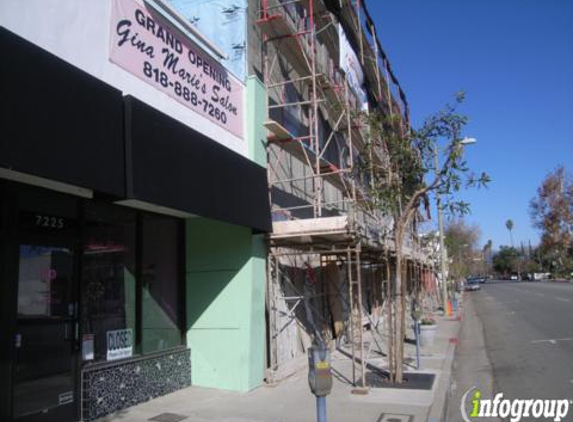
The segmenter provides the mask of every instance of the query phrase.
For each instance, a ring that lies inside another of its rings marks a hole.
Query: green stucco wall
[[[265,294],[267,249],[264,235],[253,235],[251,229],[204,218],[191,218],[186,221],[186,249],[187,341],[191,351],[192,385],[243,391],[248,391],[262,384],[265,366]],[[267,160],[265,144],[267,130],[262,126],[266,115],[266,93],[263,85],[255,76],[247,79],[247,139],[250,159],[265,168]]]
[[[259,79],[255,76],[250,76],[247,80],[247,138],[249,150],[249,158],[258,164],[266,168],[267,164],[266,143],[267,132],[263,124],[267,116],[266,93],[265,87]]]
[[[265,322],[264,307],[265,265],[265,247],[259,236],[253,236],[250,229],[203,218],[188,219],[186,226],[187,252],[186,278],[187,282],[187,342],[191,349],[192,385],[246,391],[261,385],[264,374]]]

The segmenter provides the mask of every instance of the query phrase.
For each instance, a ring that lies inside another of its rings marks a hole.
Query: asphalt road
[[[477,292],[469,292],[473,297],[474,308],[483,326],[486,350],[493,371],[494,391],[503,393],[507,398],[566,398],[573,399],[573,284],[537,282],[495,282],[491,284],[482,285],[482,290]]]
[[[453,382],[448,409],[447,422],[461,421],[460,405],[463,394],[474,386],[480,388],[484,398],[491,398],[494,394],[503,393],[505,398],[532,399],[573,399],[573,284],[541,282],[500,282],[494,281],[481,286],[481,291],[466,292],[464,320],[454,363]],[[573,420],[570,410],[567,421]]]

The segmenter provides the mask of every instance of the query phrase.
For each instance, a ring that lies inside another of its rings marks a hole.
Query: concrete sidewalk
[[[460,323],[457,319],[437,316],[438,330],[434,344],[421,349],[421,370],[417,371],[411,366],[415,364],[415,346],[406,343],[407,372],[434,373],[436,377],[431,390],[421,390],[371,387],[365,395],[352,394],[352,363],[345,353],[338,351],[333,353],[332,362],[334,385],[332,394],[327,397],[328,422],[351,421],[378,422],[388,421],[433,422],[443,421],[450,385],[451,370]],[[164,421],[206,422],[211,421],[236,422],[278,422],[315,421],[315,397],[309,392],[306,370],[274,386],[264,386],[247,393],[241,393],[197,387],[192,387],[164,396],[100,419],[99,422],[108,421],[137,422],[152,420],[162,414],[171,414],[175,417]],[[378,356],[368,360],[368,364],[385,370],[387,363],[382,354],[371,351],[370,356]],[[386,348],[384,344],[378,339],[379,346]],[[181,420],[174,416],[180,414]]]

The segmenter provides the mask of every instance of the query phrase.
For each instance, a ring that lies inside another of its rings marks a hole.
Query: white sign
[[[106,333],[107,351],[107,360],[113,360],[131,357],[133,353],[133,335],[131,329],[124,329],[120,330],[109,331]]]
[[[68,403],[73,403],[74,399],[74,396],[72,391],[68,391],[70,392],[66,392],[59,394],[58,398],[59,398],[58,404],[61,405],[70,404]]]
[[[85,361],[93,360],[94,358],[94,335],[92,334],[84,334],[82,340],[82,359]]]
[[[344,30],[341,24],[338,24],[338,30],[340,49],[340,61],[339,66],[346,74],[347,80],[350,87],[358,97],[361,104],[361,108],[364,110],[368,106],[366,93],[362,87],[364,80],[364,76],[361,65],[355,52],[352,48],[347,38]]]

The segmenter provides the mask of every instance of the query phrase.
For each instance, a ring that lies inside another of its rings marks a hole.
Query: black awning
[[[133,97],[129,96],[125,98],[125,114],[127,174],[127,199],[135,199],[239,225],[247,226],[261,232],[271,232],[271,222],[266,169]]]
[[[0,26],[0,167],[99,191],[122,198],[125,193],[123,131],[123,102],[121,92],[37,46]]]
[[[269,232],[271,227],[266,170],[251,161],[133,97],[123,97],[120,91],[0,26],[0,167],[90,189],[121,199],[134,199],[156,205],[252,228],[258,232]]]

